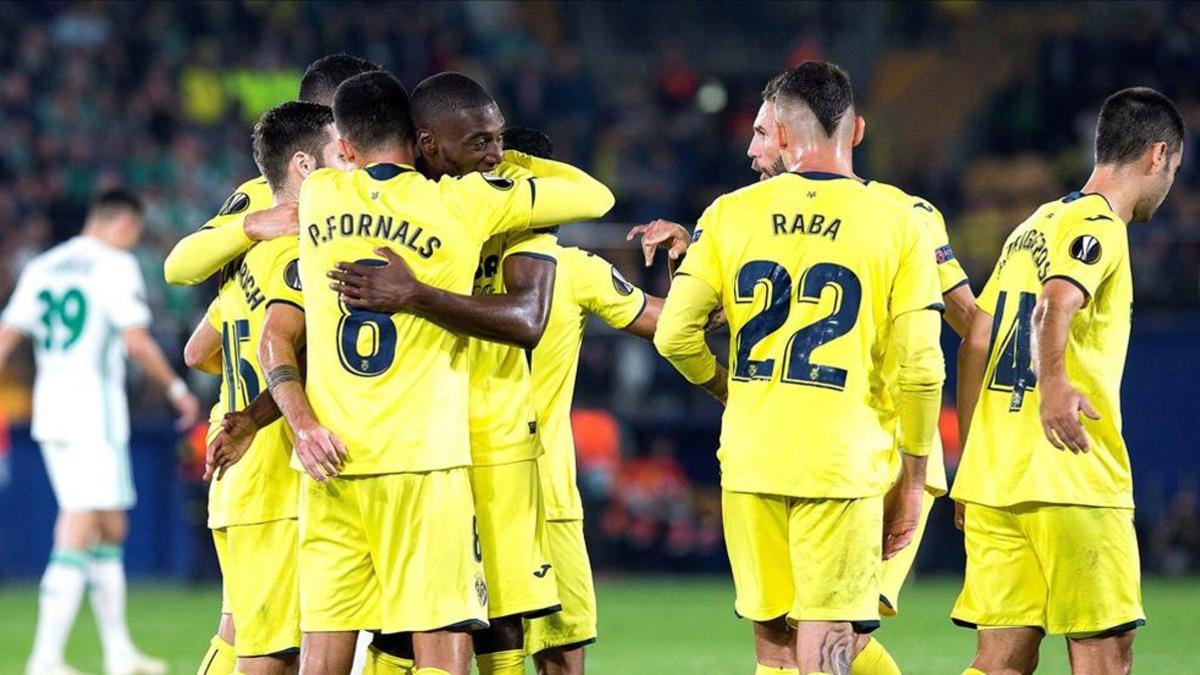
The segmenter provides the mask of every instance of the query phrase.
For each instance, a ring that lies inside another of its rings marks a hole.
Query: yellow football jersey
[[[164,262],[164,276],[169,283],[194,285],[201,283],[223,267],[234,257],[248,249],[254,242],[245,235],[244,224],[246,215],[273,207],[273,196],[265,178],[260,177],[243,182],[224,202],[217,215],[208,221],[197,231],[183,238],[177,243]]]
[[[888,383],[880,366],[886,355],[893,318],[907,312],[941,307],[941,296],[928,236],[909,208],[849,178],[827,173],[787,173],[720,197],[706,211],[697,225],[692,246],[679,271],[709,284],[720,299],[730,326],[730,383],[720,440],[722,485],[725,490],[817,498],[857,498],[883,494],[893,481],[889,456],[895,452],[893,427],[880,412]]]
[[[245,408],[265,387],[265,379],[257,355],[267,308],[271,303],[282,302],[298,305],[302,304],[298,268],[298,241],[291,237],[283,237],[257,243],[223,269],[219,294],[209,313],[209,323],[221,333],[223,368],[220,399],[210,416],[210,436],[215,435],[224,413]],[[209,527],[215,528],[264,522],[297,516],[298,475],[288,468],[293,445],[291,431],[285,421],[279,420],[259,431],[246,454],[220,481],[212,480],[209,497]]]
[[[996,266],[979,299],[978,308],[993,316],[992,339],[981,392],[952,494],[956,500],[1001,506],[1030,502],[1133,508],[1130,462],[1121,433],[1120,388],[1130,330],[1133,295],[1126,226],[1101,195],[1076,193],[1043,205],[1009,235]],[[1078,455],[1054,448],[1045,437],[1039,415],[1039,392],[1031,358],[1031,320],[1043,283],[1052,278],[1066,279],[1085,292],[1089,300],[1071,319],[1065,357],[1068,380],[1090,400],[1102,419],[1080,418],[1090,441],[1090,452]]]
[[[888,196],[913,209],[912,216],[926,228],[933,249],[932,253],[937,264],[940,287],[943,295],[969,282],[967,275],[956,258],[950,245],[944,219],[940,211],[926,200],[909,194],[894,186],[876,181],[866,181],[866,187]],[[926,484],[929,490],[938,495],[945,494],[948,489],[943,450],[940,435],[935,435],[933,448],[930,453],[926,470]],[[900,365],[897,359],[889,358],[884,361],[884,381],[896,385]],[[895,402],[898,392],[894,390],[889,390],[885,408],[891,415],[895,415]],[[897,476],[900,470],[900,456],[896,452],[892,469]],[[896,428],[896,438],[899,443],[899,429]],[[899,420],[893,417],[894,424]]]
[[[543,450],[538,438],[537,416],[534,406],[529,352],[512,345],[472,338],[470,342],[470,379],[469,420],[471,435],[472,463],[477,466],[493,465],[537,458]],[[484,244],[475,274],[472,293],[476,295],[504,293],[503,261],[511,255],[524,255],[555,262],[556,239],[552,234],[519,232],[494,235]]]
[[[624,329],[640,316],[646,305],[645,293],[626,281],[611,263],[593,254],[577,248],[556,246],[557,273],[550,315],[545,332],[532,355],[533,392],[544,453],[538,461],[547,520],[572,520],[583,518],[583,508],[576,482],[576,455],[570,416],[578,367],[579,355],[588,315],[594,315],[613,328]]]
[[[300,194],[300,264],[304,293],[308,358],[307,395],[318,420],[345,443],[349,456],[341,475],[356,475],[429,471],[471,464],[468,412],[469,367],[468,340],[428,320],[409,313],[390,314],[347,308],[330,288],[326,273],[341,261],[381,261],[373,249],[387,246],[404,258],[420,281],[455,293],[470,294],[482,244],[495,234],[529,228],[536,196],[533,181],[473,174],[430,181],[408,166],[377,164],[351,173],[322,168],[307,177]]]

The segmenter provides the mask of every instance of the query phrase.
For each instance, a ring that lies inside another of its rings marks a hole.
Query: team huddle
[[[719,446],[724,530],[740,616],[752,621],[757,673],[895,674],[902,670],[871,632],[894,615],[934,500],[949,490],[938,433],[945,366],[939,340],[943,318],[959,336],[958,412],[966,446],[952,492],[966,537],[968,574],[951,618],[979,633],[971,675],[1033,672],[1044,634],[1065,635],[1076,673],[1129,672],[1135,631],[1143,622],[1128,454],[1122,441],[1118,395],[1133,300],[1125,223],[1148,220],[1171,187],[1182,153],[1183,123],[1170,100],[1147,88],[1121,90],[1104,102],[1096,131],[1096,169],[1082,190],[1042,206],[1011,234],[978,301],[953,253],[942,216],[928,201],[854,173],[853,150],[866,134],[846,72],[827,62],[805,62],[767,83],[748,152],[761,181],[714,200],[692,231],[665,219],[634,228],[649,264],[659,247],[669,249],[674,277],[666,300],[644,294],[601,257],[557,242],[558,226],[603,217],[615,203],[611,191],[587,173],[552,158],[551,140],[535,130],[509,129],[492,95],[468,76],[447,72],[425,79],[410,92],[377,65],[341,53],[317,60],[305,72],[298,99],[266,111],[253,130],[253,153],[262,175],[239,186],[211,221],[178,243],[164,265],[168,282],[196,285],[218,274],[219,290],[184,349],[187,365],[222,378],[208,438],[209,520],[224,580],[220,626],[198,668],[202,675],[351,672],[360,631],[371,633],[364,673],[467,674],[473,660],[483,675],[523,673],[529,656],[540,673],[583,673],[585,647],[597,640],[595,591],[584,537],[569,414],[586,316],[646,339],[686,378],[725,404]],[[40,361],[55,339],[19,305],[17,293],[3,324],[34,338]],[[30,660],[30,673],[69,672],[54,641]],[[730,357],[723,366],[708,348],[707,333],[728,325]],[[128,642],[119,673],[160,672]],[[190,396],[169,371],[160,378],[184,413]],[[128,509],[121,500],[87,508]]]

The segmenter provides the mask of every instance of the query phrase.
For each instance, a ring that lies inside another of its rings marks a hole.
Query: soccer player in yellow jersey
[[[237,671],[246,675],[281,673],[294,668],[300,641],[296,563],[298,475],[287,466],[293,444],[290,429],[280,420],[260,429],[243,462],[210,484],[209,520],[225,580],[220,640],[234,645]],[[212,411],[210,437],[218,433],[223,415],[247,406],[265,387],[257,353],[267,310],[273,303],[301,304],[297,241],[295,236],[284,236],[258,242],[223,270],[219,294],[184,350],[188,365],[222,375],[221,398]],[[351,169],[342,162],[331,110],[315,103],[288,102],[267,111],[253,129],[254,159],[271,187],[275,204],[296,201],[304,176],[323,166]],[[210,658],[201,665],[201,672],[210,675],[235,671],[228,659]]]
[[[325,275],[341,260],[371,260],[386,264],[385,250],[398,254],[422,282],[463,294],[470,289],[481,245],[494,234],[601,216],[612,206],[612,192],[582,172],[554,163],[513,155],[537,180],[499,178],[477,173],[431,181],[412,168],[414,136],[406,91],[391,75],[381,72],[358,75],[339,86],[333,107],[344,155],[360,169],[352,172],[318,171],[306,180],[300,196],[300,267],[304,296],[303,333],[309,373],[302,387],[294,346],[264,338],[264,346],[280,346],[279,353],[262,355],[273,397],[296,435],[296,458],[314,479],[302,479],[300,511],[302,670],[315,673],[349,673],[357,630],[413,633],[416,673],[468,672],[471,628],[487,626],[488,587],[484,580],[468,471],[471,459],[467,404],[469,379],[466,338],[414,313],[389,314],[362,309],[354,298],[333,292]],[[280,315],[279,335],[296,334],[296,317]],[[268,314],[266,332],[271,334],[276,316]]]
[[[403,265],[394,263],[385,268],[360,269],[357,274],[336,273],[340,287],[361,298],[372,310],[421,312],[473,335],[523,345],[533,353],[517,353],[523,368],[529,362],[540,445],[545,450],[537,459],[539,486],[517,485],[524,488],[517,496],[524,500],[539,493],[545,505],[547,569],[533,571],[539,580],[553,568],[563,611],[525,618],[524,648],[533,655],[539,672],[555,675],[583,673],[583,648],[596,639],[596,613],[594,587],[582,529],[582,507],[576,485],[574,447],[569,417],[579,350],[587,314],[595,314],[610,325],[647,339],[652,338],[662,301],[634,288],[606,261],[579,249],[560,247],[551,234],[542,233],[493,250],[486,244],[473,296],[459,296],[418,282]],[[513,672],[523,672],[523,656],[520,632],[493,633],[487,644],[474,636],[482,672],[487,673],[508,651]],[[551,154],[548,138],[528,130],[507,130],[503,136],[505,147],[547,159]],[[487,157],[450,148],[453,158],[431,157],[435,152],[426,152],[427,163],[449,161],[468,168]],[[380,636],[375,646],[399,657],[408,645],[392,636]],[[549,292],[537,281],[544,278],[532,263],[549,263]],[[479,128],[500,131],[502,120],[487,123],[492,113],[481,114]],[[522,393],[491,383],[522,406]],[[498,498],[491,503],[477,501],[477,509],[485,510],[505,501]],[[498,377],[502,368],[488,362],[486,371]],[[518,539],[498,531],[503,546]],[[497,270],[503,273],[502,286],[494,287]],[[474,133],[452,133],[451,138],[471,138]],[[543,239],[533,249],[530,240]],[[436,154],[447,154],[445,145]],[[484,651],[499,645],[502,650]]]
[[[975,307],[975,299],[966,275],[951,249],[942,214],[927,201],[907,194],[898,188],[878,181],[864,181],[866,186],[913,208],[915,217],[923,221],[930,236],[945,308],[944,319],[961,337],[965,334]],[[886,616],[895,616],[899,609],[899,592],[914,562],[934,500],[948,491],[940,438],[935,436],[935,445],[929,456],[921,518],[912,544],[884,563],[881,575],[880,612]],[[776,123],[775,96],[784,73],[769,81],[762,94],[763,100],[753,125],[753,133],[747,154],[752,160],[751,167],[765,180],[787,171],[778,143],[772,131]],[[682,226],[668,221],[660,220],[633,228],[629,234],[630,238],[640,234],[647,267],[651,264],[656,246],[668,247],[670,257],[675,260],[687,250],[690,237]],[[898,667],[880,643],[871,636],[859,635],[852,667],[852,675],[892,675],[899,672]],[[829,69],[840,77],[846,76],[835,64],[808,62],[797,67],[801,69]],[[888,361],[885,380],[896,385],[895,361]],[[895,406],[889,406],[891,418],[895,421]],[[861,139],[863,131],[856,133],[856,145]],[[892,456],[898,462],[900,458],[898,453]]]
[[[429,286],[418,298],[372,293],[381,286],[415,281],[399,258],[391,254],[386,269],[349,265],[334,274],[347,294],[360,294],[361,307],[386,313],[412,311],[476,339],[469,340],[470,382],[471,481],[489,599],[489,627],[472,635],[479,668],[483,675],[523,673],[523,619],[559,611],[555,570],[548,557],[537,460],[543,449],[538,440],[528,353],[537,343],[546,325],[555,278],[554,236],[537,232],[505,233],[490,237],[482,248],[471,295],[459,295]],[[431,179],[482,172],[505,179],[531,175],[528,171],[509,163],[501,165],[504,119],[493,97],[476,81],[460,73],[446,72],[427,78],[414,89],[411,100],[421,171]],[[393,639],[385,636],[375,640],[376,648],[400,657],[408,647],[404,639],[396,651]]]
[[[871,190],[852,177],[851,149],[860,130],[848,81],[829,68],[797,68],[782,77],[775,99],[777,122],[774,130],[789,172],[719,198],[701,217],[691,249],[672,283],[655,338],[656,347],[691,381],[719,393],[728,379],[728,400],[720,440],[725,536],[733,570],[738,614],[754,621],[758,672],[849,673],[856,635],[878,626],[879,564],[911,542],[921,512],[926,456],[933,446],[944,370],[938,340],[941,297],[927,233],[908,207]],[[894,483],[889,456],[896,451],[892,427],[877,414],[887,395],[880,360],[893,357],[899,365],[896,406],[903,421],[899,446],[904,458],[898,484],[885,504],[884,496]],[[703,328],[712,309],[722,306],[731,328],[731,369],[727,376],[705,344]]]
[[[1132,667],[1132,644],[1137,627],[1144,624],[1129,456],[1121,434],[1120,387],[1130,329],[1133,296],[1127,223],[1148,221],[1169,192],[1182,158],[1183,120],[1170,100],[1149,88],[1130,88],[1115,93],[1104,102],[1095,132],[1095,168],[1082,190],[1041,206],[1009,236],[985,288],[960,357],[959,386],[960,413],[971,423],[952,496],[965,504],[966,579],[952,615],[956,623],[979,628],[977,654],[968,674],[1032,673],[1037,664],[1039,646],[1044,634],[1065,634],[1073,672],[1090,674],[1129,673]]]
[[[296,206],[294,202],[273,203],[272,192],[265,178],[261,176],[242,183],[225,201],[216,215],[195,232],[178,241],[164,263],[164,276],[171,284],[194,285],[202,283],[257,242],[288,234],[296,234]],[[363,72],[379,71],[379,66],[367,60],[341,53],[326,55],[310,64],[302,77],[298,94],[299,100],[330,107],[336,87],[346,79]]]

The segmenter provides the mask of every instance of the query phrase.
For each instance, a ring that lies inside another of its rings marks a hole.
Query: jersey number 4
[[[989,350],[995,355],[993,373],[987,387],[993,391],[1011,392],[1010,412],[1021,410],[1025,392],[1034,388],[1036,384],[1036,377],[1031,367],[1031,333],[1032,315],[1038,298],[1032,293],[1020,291],[1015,308],[1007,306],[1010,299],[1008,292],[1003,291],[998,294]],[[997,342],[1006,313],[1015,311],[1015,315],[997,349]]]
[[[785,383],[813,386],[842,391],[846,386],[847,371],[841,368],[813,363],[811,357],[816,349],[848,333],[857,322],[862,293],[860,280],[850,268],[832,263],[818,263],[805,272],[798,285],[796,303],[818,303],[825,288],[831,288],[837,293],[832,313],[796,331],[787,342],[781,379]],[[775,358],[753,359],[750,354],[757,343],[784,326],[791,310],[792,284],[791,276],[784,267],[775,262],[758,260],[747,263],[739,271],[736,282],[736,303],[753,303],[757,287],[761,284],[767,287],[766,307],[740,328],[735,337],[736,361],[732,378],[741,381],[770,380],[775,372]]]
[[[388,370],[394,361],[397,341],[397,330],[390,314],[363,309],[349,307],[339,300],[339,307],[343,314],[337,326],[338,353],[341,364],[350,373],[365,377],[377,376]],[[358,264],[373,266],[386,266],[386,261],[375,259],[357,260]]]
[[[56,298],[51,290],[43,290],[36,296],[44,307],[40,319],[45,331],[45,336],[41,343],[42,348],[49,350],[56,348],[66,351],[75,344],[82,334],[86,324],[88,306],[86,298],[78,288],[73,287],[66,290],[61,297]],[[62,326],[66,332],[56,344],[55,337],[60,333],[56,326]]]

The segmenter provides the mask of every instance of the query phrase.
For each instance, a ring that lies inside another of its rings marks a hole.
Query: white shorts
[[[128,445],[117,446],[104,441],[41,442],[42,455],[60,511],[130,510],[136,502]]]

